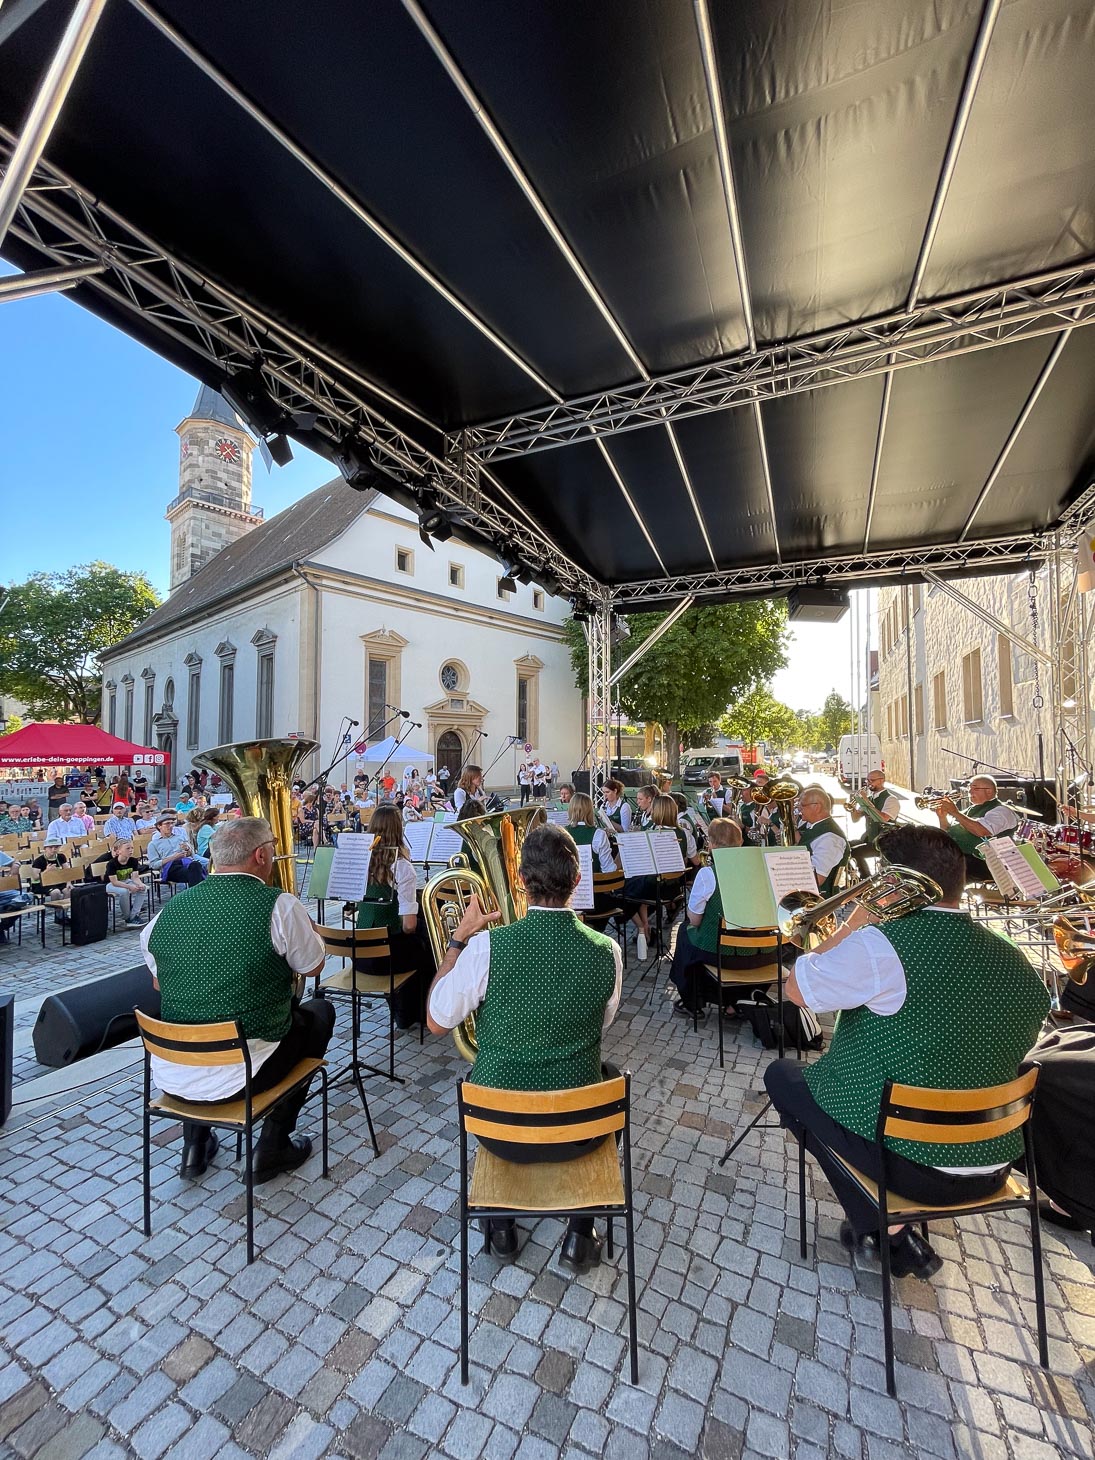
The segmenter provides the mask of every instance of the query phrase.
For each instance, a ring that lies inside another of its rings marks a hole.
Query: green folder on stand
[[[766,929],[775,927],[777,922],[777,888],[782,888],[781,897],[794,888],[817,893],[817,887],[807,848],[752,847],[717,848],[712,851],[712,860],[722,904],[724,922],[731,928]]]
[[[330,871],[335,851],[334,847],[320,847],[315,850],[308,890],[308,896],[321,900],[326,898]]]

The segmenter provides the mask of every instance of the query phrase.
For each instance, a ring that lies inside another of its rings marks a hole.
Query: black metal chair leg
[[[631,1380],[632,1384],[638,1384],[637,1305],[635,1271],[635,1251],[633,1214],[632,1207],[629,1203],[625,1221],[627,1256],[627,1266]]]
[[[1031,1239],[1034,1270],[1035,1295],[1039,1352],[1039,1362],[1044,1369],[1049,1365],[1042,1250],[1040,1223],[1040,1215],[1037,1203],[1036,1189],[1032,1188],[1031,1215]]]
[[[245,1152],[246,1162],[245,1173],[246,1195],[246,1225],[247,1259],[248,1266],[254,1261],[254,1211],[253,1128],[249,1123],[245,1132]]]
[[[886,1387],[890,1397],[896,1397],[896,1384],[894,1352],[892,1302],[892,1281],[890,1263],[890,1245],[886,1213],[880,1210],[879,1215],[879,1251],[881,1263],[882,1297],[884,1332]]]
[[[151,1140],[150,1115],[146,1096],[143,1121],[143,1176],[144,1232],[146,1237],[151,1237]]]
[[[799,1143],[799,1207],[800,1229],[800,1255],[803,1260],[807,1258],[806,1221],[806,1152],[804,1143],[800,1136]]]
[[[468,1213],[465,1206],[460,1218],[460,1361],[461,1383],[466,1385],[469,1381],[468,1328],[469,1321],[468,1236]]]
[[[326,1068],[321,1068],[320,1072],[322,1079],[321,1095],[322,1103],[322,1173],[324,1177],[329,1176],[329,1082]]]

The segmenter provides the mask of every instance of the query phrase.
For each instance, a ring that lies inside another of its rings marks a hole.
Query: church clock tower
[[[262,509],[252,509],[252,455],[256,444],[222,396],[208,387],[202,385],[191,412],[176,429],[180,439],[179,492],[165,512],[171,527],[170,592],[174,591],[209,562],[218,551],[262,523]]]

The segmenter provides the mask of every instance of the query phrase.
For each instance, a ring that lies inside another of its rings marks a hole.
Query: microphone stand
[[[408,717],[401,733],[396,739],[391,749],[375,775],[379,779],[387,765],[393,757],[401,744],[405,741],[413,728],[421,728],[421,722],[414,722]]]
[[[477,732],[467,752],[462,757],[452,778],[454,783],[458,784],[464,767],[470,760],[472,752],[483,737],[483,733],[480,728]]]
[[[351,717],[343,716],[338,735],[338,750],[333,760],[304,790],[313,785],[318,786],[317,813],[317,840],[314,845],[314,849],[324,845],[326,826],[326,807],[325,796],[328,776],[341,759],[345,757],[344,741],[345,727]]]
[[[504,753],[508,749],[519,741],[520,737],[511,735],[506,740],[494,758],[486,768],[483,773],[484,793],[486,778],[490,771]],[[479,732],[481,738],[483,732]]]

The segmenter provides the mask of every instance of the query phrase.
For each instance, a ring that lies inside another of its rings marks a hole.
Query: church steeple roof
[[[220,393],[205,385],[201,384],[195,403],[190,413],[190,417],[202,420],[218,422],[236,429],[241,429],[242,424],[232,408]]]

